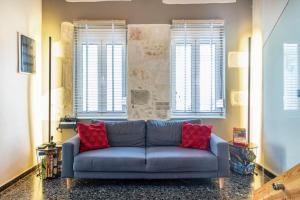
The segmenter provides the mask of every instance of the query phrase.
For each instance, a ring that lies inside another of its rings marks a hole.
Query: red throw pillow
[[[214,128],[211,125],[197,124],[184,123],[182,126],[182,142],[180,146],[184,148],[195,148],[203,150],[208,150],[209,148],[210,141],[212,128]]]
[[[91,124],[77,123],[77,129],[79,134],[80,140],[80,152],[82,152],[92,150],[101,149],[110,147],[108,143],[106,128],[104,123]]]

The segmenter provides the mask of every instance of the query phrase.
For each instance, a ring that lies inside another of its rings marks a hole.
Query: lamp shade
[[[52,54],[54,57],[58,57],[59,58],[64,57],[64,52],[62,42],[58,41],[54,42],[53,41],[52,50],[53,51]]]
[[[248,56],[247,52],[229,52],[228,57],[228,67],[231,68],[247,68],[248,66]]]

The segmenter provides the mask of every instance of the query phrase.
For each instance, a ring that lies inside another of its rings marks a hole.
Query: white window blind
[[[172,69],[172,116],[184,116],[219,117],[225,117],[225,41],[224,22],[221,20],[211,20],[207,21],[197,20],[174,20],[172,26],[172,57],[171,61]]]
[[[284,81],[284,89],[283,94],[284,92],[283,98],[284,106],[284,110],[298,110],[299,105],[298,98],[298,86],[299,82],[298,73],[298,44],[289,44],[285,43],[284,45],[283,43],[284,63],[284,71],[283,75]]]
[[[126,33],[126,25],[125,21],[80,21],[75,23],[75,40],[74,44],[75,48],[74,64],[74,110],[77,117],[125,117],[127,112],[127,65],[126,56],[127,52]]]

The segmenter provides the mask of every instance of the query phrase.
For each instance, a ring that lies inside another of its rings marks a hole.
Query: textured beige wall
[[[170,91],[170,25],[128,25],[128,119],[165,119],[169,117]],[[142,92],[141,97],[134,95],[137,92]]]
[[[40,102],[41,82],[40,78],[41,66],[41,38],[42,0],[1,0],[0,11],[0,67],[1,71],[0,76],[0,91],[1,95],[0,100],[0,155],[1,159],[0,170],[0,186],[1,186],[30,168],[34,165],[34,147],[41,143],[41,136]],[[18,59],[17,48],[17,32],[20,32],[36,40],[37,58],[36,74],[30,75],[26,75],[17,73],[17,63]]]
[[[73,44],[74,28],[73,24],[65,22],[61,24],[61,46],[63,54],[62,65],[62,70],[64,93],[63,98],[64,96],[64,111],[63,115],[70,114],[72,114],[73,109],[72,104],[73,106],[73,95],[72,97],[73,91]]]
[[[53,81],[58,82],[61,80],[56,78],[60,76],[62,81],[61,88],[61,94],[60,96],[62,104],[61,107],[62,112],[58,114],[54,115],[52,126],[52,130],[56,130],[58,119],[67,115],[72,116],[73,114],[73,56],[74,58],[73,51],[73,45],[74,27],[72,23],[66,22],[62,22],[61,27],[60,39],[59,43],[62,55],[58,58],[60,62],[55,64],[59,65],[62,69]],[[64,133],[57,133],[53,135],[55,136],[54,140],[60,143],[73,136],[76,133],[72,130],[64,130]]]
[[[108,2],[86,3],[70,3],[60,0],[43,0],[43,62],[46,67],[48,62],[47,53],[47,40],[48,36],[52,36],[56,40],[61,40],[61,23],[84,19],[89,20],[98,20],[121,19],[126,20],[128,24],[170,24],[172,19],[225,19],[226,43],[226,60],[229,51],[243,51],[247,50],[248,37],[252,34],[252,0],[238,0],[237,3],[229,4],[191,5],[163,5],[161,0],[137,0],[130,2]],[[247,106],[232,106],[230,100],[230,93],[233,91],[245,91],[247,87],[247,69],[227,68],[226,64],[226,87],[227,109],[226,119],[204,119],[204,122],[214,125],[214,131],[223,138],[229,140],[232,138],[232,127],[246,127]],[[139,118],[143,115],[147,118],[168,118],[168,111],[164,110],[157,111],[156,106],[166,108],[166,102],[167,93],[159,94],[156,101],[149,93],[149,100],[146,106],[135,105],[134,108],[129,103],[129,107],[130,118]],[[141,41],[129,40],[129,52],[131,48],[145,47]],[[56,134],[62,141],[73,133],[71,131]],[[146,55],[145,59],[153,58],[154,64],[159,62],[155,56]],[[137,74],[133,76],[129,75],[129,80],[138,81],[138,76],[142,76]],[[130,60],[133,62],[138,62],[141,64],[128,65],[135,67],[142,64],[146,67],[143,62],[138,60]],[[47,80],[47,68],[45,68],[42,79]],[[47,93],[47,82],[44,83],[43,92]],[[169,79],[169,75],[163,78],[166,83]],[[167,69],[167,62],[161,69]],[[129,89],[128,94],[130,99],[131,92]],[[143,50],[136,53],[146,53]],[[137,56],[131,53],[129,57]],[[44,126],[44,131],[47,131],[47,126]],[[152,73],[152,78],[156,78],[156,76]],[[143,69],[148,73],[148,69]],[[147,87],[150,91],[152,87]]]

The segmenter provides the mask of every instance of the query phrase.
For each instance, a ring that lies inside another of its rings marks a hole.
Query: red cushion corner
[[[102,149],[110,147],[108,143],[106,128],[104,123],[90,124],[81,123],[77,123],[77,128],[80,139],[80,152],[90,151],[91,150]]]
[[[203,150],[209,150],[211,134],[213,126],[209,125],[201,124],[196,124],[184,123],[182,126],[182,142],[180,146],[180,147],[187,148],[195,148]]]

